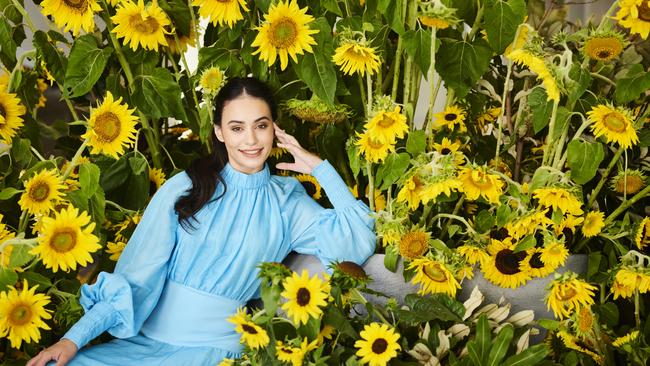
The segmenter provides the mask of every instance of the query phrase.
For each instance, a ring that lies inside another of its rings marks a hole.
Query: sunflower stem
[[[432,218],[431,221],[433,221],[439,218],[447,218],[454,219],[460,221],[467,227],[469,233],[476,234],[476,232],[466,220],[466,219],[460,216],[456,215],[441,213],[439,213]]]
[[[407,58],[404,66],[405,72],[404,76],[403,95],[403,99],[402,103],[404,104],[407,115],[411,125],[411,130],[413,130],[413,122],[414,106],[411,102],[411,86],[414,81],[413,78],[413,57],[407,54]],[[416,1],[410,1],[406,16],[406,22],[410,29],[414,29],[416,24],[416,14],[418,2]]]
[[[134,78],[130,66],[123,53],[120,45],[113,33],[113,25],[108,15],[109,13],[108,7],[106,0],[102,0],[102,4],[104,8],[102,15],[108,30],[109,37],[114,48],[119,62],[127,78],[129,94],[133,94]],[[145,131],[145,138],[149,146],[154,164],[155,167],[160,168],[162,167],[160,153],[158,148],[159,142],[149,123],[148,118],[138,109],[141,124]]]
[[[24,233],[26,230],[29,220],[29,215],[27,211],[25,210],[23,210],[20,217],[19,222],[18,233]]]
[[[552,144],[554,140],[553,136],[554,132],[557,113],[559,102],[557,99],[553,104],[552,115],[549,124],[548,130],[548,134],[546,140],[546,145],[544,151],[542,165],[548,165],[550,162],[550,157],[552,156],[553,146]]]
[[[428,81],[430,88],[430,95],[428,113],[428,121],[426,125],[425,131],[425,135],[428,137],[432,134],[430,129],[431,125],[430,121],[433,117],[433,114],[436,95],[436,83],[434,82],[435,74],[435,58],[437,35],[437,28],[433,27],[431,30],[432,33],[431,38],[431,45],[430,49],[431,61],[428,72]]]
[[[605,226],[609,225],[615,218],[626,210],[635,203],[650,194],[650,184],[646,188],[639,192],[630,199],[626,201],[622,202],[620,206],[606,218],[604,222]]]
[[[35,33],[37,29],[34,25],[31,19],[31,18],[22,5],[16,0],[11,0],[15,8],[20,12],[33,34]]]
[[[181,58],[181,60],[189,81],[192,75],[191,75],[187,61],[184,52],[180,52]],[[190,89],[191,89],[193,99],[195,103],[197,109],[198,111],[199,105],[199,104],[195,89],[193,85],[192,85]],[[174,39],[178,49],[180,50],[180,43],[178,38],[176,34],[174,34]]]
[[[62,97],[64,100],[71,114],[75,121],[78,121],[79,119],[78,115],[71,102],[68,98],[62,95]],[[58,85],[60,90],[64,90],[63,89],[59,83],[57,81],[57,85]]]
[[[30,146],[30,149],[35,156],[41,161],[45,161],[48,159],[46,159],[32,146]]]
[[[86,147],[88,145],[89,139],[85,139],[83,143],[81,145],[77,150],[75,154],[71,160],[70,163],[63,174],[61,178],[61,181],[65,181],[72,171],[77,164],[78,161]]]
[[[597,30],[599,30],[606,24],[608,19],[609,19],[611,14],[616,7],[619,6],[618,1],[616,1],[612,3],[612,4],[603,17],[602,17],[600,22],[597,28]]]
[[[366,105],[367,112],[367,116],[370,116],[372,110],[373,100],[373,96],[372,81],[371,77],[370,72],[366,72],[366,78],[367,98],[367,107]]]
[[[400,36],[398,40],[395,58],[395,68],[393,76],[393,80],[391,94],[391,100],[396,101],[399,83],[401,67],[402,58],[404,45],[403,44],[403,38]],[[402,4],[402,12],[401,14],[405,15],[407,10],[408,2],[404,1]],[[402,19],[402,23],[405,21]]]
[[[482,20],[485,8],[485,7],[480,4],[480,1],[477,1],[478,5],[479,5],[477,13],[474,22],[470,31],[466,39],[470,41],[473,40],[474,37],[478,31]],[[517,40],[516,36],[514,39]]]
[[[512,60],[508,59],[508,62],[506,78],[504,84],[504,89],[502,95],[501,106],[499,115],[497,121],[497,137],[495,157],[495,166],[498,166],[500,158],[500,150],[502,142],[502,138],[503,124],[505,109],[506,98],[509,91],[510,80],[512,73],[513,64]],[[519,28],[518,29],[514,39],[518,36]]]
[[[34,247],[34,245],[38,242],[37,238],[24,239],[26,238],[14,238],[7,240],[3,241],[0,245],[0,254],[7,247],[11,245],[11,246],[18,245],[25,245],[30,247]]]
[[[635,316],[636,326],[637,329],[641,329],[640,310],[640,302],[639,289],[635,287],[634,300],[635,309],[634,312]]]
[[[586,207],[589,209],[596,200],[598,194],[604,185],[611,171],[618,161],[623,153],[625,149],[620,148],[615,154],[606,169],[603,173],[600,180],[597,185],[591,193],[589,200]]]
[[[32,50],[23,53],[18,60],[16,64],[11,72],[9,79],[9,82],[7,86],[7,92],[11,92],[11,86],[13,85],[15,78],[15,76],[18,71],[22,66],[25,58],[35,56],[36,54],[36,50]]]
[[[361,95],[361,100],[364,101],[366,100],[366,88],[364,88],[363,81],[361,75],[357,74],[358,77],[357,78]],[[364,111],[366,119],[369,119],[369,112],[368,108],[364,108]]]
[[[188,0],[188,6],[190,10],[191,22],[191,26],[193,27],[195,39],[195,48],[197,49],[197,53],[199,52],[201,48],[199,30],[199,24],[196,19],[194,12],[194,9],[192,4],[192,0]],[[181,52],[179,47],[179,51],[183,54],[183,52]]]
[[[366,168],[368,176],[368,196],[370,211],[374,213],[374,181],[372,173],[372,165],[370,162],[366,162]]]
[[[131,210],[123,208],[123,207],[118,204],[114,202],[109,200],[105,200],[105,202],[106,204],[116,208],[121,212],[127,214],[132,214],[136,212],[136,211]]]
[[[613,86],[617,86],[615,85],[617,84],[610,79],[598,73],[592,72],[591,71],[590,75],[596,78],[604,81]]]
[[[452,215],[457,215],[458,212],[462,206],[464,202],[465,196],[463,195],[457,202],[453,210]],[[446,222],[442,230],[441,235],[442,237],[446,236],[447,230],[452,221],[450,217]]]

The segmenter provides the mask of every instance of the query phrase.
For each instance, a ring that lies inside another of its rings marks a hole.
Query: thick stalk
[[[372,112],[373,98],[372,81],[371,77],[370,72],[366,72],[366,78],[367,98],[367,104],[366,108],[367,112],[367,116],[370,116],[371,110]]]
[[[23,53],[18,60],[16,64],[11,72],[9,79],[9,82],[7,86],[7,92],[11,92],[11,87],[13,84],[15,79],[15,75],[21,68],[24,62],[24,59],[28,57],[32,57],[36,55],[36,50],[32,50]]]
[[[402,103],[404,104],[411,129],[412,129],[413,120],[414,106],[411,102],[411,86],[413,81],[412,78],[413,58],[408,54],[404,67],[403,99]],[[410,29],[414,29],[416,24],[416,13],[418,4],[416,0],[409,3],[408,11],[406,17],[406,22]]]
[[[474,37],[480,28],[480,23],[481,23],[484,12],[484,6],[480,5],[480,1],[478,1],[479,5],[476,17],[471,29],[466,39],[470,41],[473,40]]]
[[[650,193],[650,185],[646,187],[646,188],[639,192],[630,199],[621,203],[621,204],[613,213],[608,216],[604,222],[605,226],[609,225],[615,218],[626,210],[635,203],[644,198]]]
[[[546,140],[546,145],[543,156],[543,160],[542,165],[548,165],[550,161],[549,161],[552,154],[553,148],[552,144],[554,139],[553,138],[558,107],[560,101],[554,101],[551,118],[549,123],[547,139]]]
[[[366,167],[368,178],[368,193],[369,207],[371,212],[374,212],[374,181],[372,173],[372,165],[370,162],[366,162]]]
[[[433,27],[431,30],[432,33],[431,38],[431,48],[430,46],[431,61],[430,66],[428,72],[428,81],[430,88],[430,96],[428,112],[427,118],[430,122],[433,116],[433,113],[435,101],[436,93],[436,83],[434,82],[435,74],[435,57],[437,36],[437,28]],[[428,137],[431,133],[430,128],[431,123],[427,122],[426,126],[425,133]]]
[[[403,50],[403,42],[402,37],[399,37],[397,47],[395,58],[395,69],[393,75],[393,79],[391,95],[391,100],[396,101],[399,82],[400,76],[401,66]],[[407,11],[407,7],[408,3],[407,1],[403,1],[402,6],[402,14],[405,15]],[[402,22],[403,24],[404,20],[403,18]]]
[[[78,149],[69,164],[66,170],[61,177],[61,181],[65,181],[65,180],[70,174],[74,168],[77,164],[78,161],[86,147],[89,141],[87,138]]]
[[[193,27],[195,39],[195,48],[199,51],[201,47],[200,40],[198,25],[198,23],[195,17],[194,10],[192,3],[192,0],[188,0],[188,6],[190,10],[191,22],[191,27]]]
[[[37,28],[34,25],[31,19],[31,18],[22,5],[16,0],[11,0],[14,6],[21,14],[32,32],[32,34],[36,32]]]
[[[510,80],[512,73],[513,64],[512,60],[508,59],[508,62],[506,78],[504,83],[504,87],[501,100],[501,106],[499,115],[497,121],[497,137],[495,157],[495,166],[498,166],[500,157],[500,150],[502,142],[503,121],[504,117],[505,109],[506,98],[509,92],[509,88]]]
[[[586,207],[589,209],[595,201],[598,194],[606,182],[609,174],[620,158],[624,151],[624,149],[619,148],[610,162],[597,185],[591,193],[588,203]]]
[[[640,299],[639,292],[638,288],[635,289],[634,300],[635,309],[634,312],[635,316],[636,326],[637,329],[641,329],[640,310]]]

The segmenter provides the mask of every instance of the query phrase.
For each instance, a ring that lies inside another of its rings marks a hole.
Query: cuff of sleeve
[[[316,178],[327,194],[328,197],[334,208],[341,209],[355,204],[356,200],[343,180],[331,164],[326,160],[325,160],[314,168],[311,174]]]
[[[110,304],[105,302],[99,302],[89,309],[79,321],[73,325],[69,331],[62,337],[74,342],[77,346],[80,349],[92,340],[114,325],[115,312]]]

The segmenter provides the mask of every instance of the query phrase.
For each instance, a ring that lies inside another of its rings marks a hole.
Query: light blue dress
[[[81,290],[81,303],[86,313],[63,337],[74,341],[81,349],[69,365],[215,365],[225,357],[238,358],[242,348],[233,325],[225,320],[241,306],[259,294],[258,263],[272,261],[281,262],[290,251],[315,255],[325,263],[335,260],[347,260],[361,264],[373,253],[375,246],[374,222],[366,205],[353,197],[345,184],[329,162],[324,161],[311,172],[326,192],[334,208],[324,209],[310,197],[297,179],[291,177],[271,176],[267,164],[260,172],[250,175],[239,172],[228,165],[221,171],[227,185],[226,195],[205,205],[197,214],[196,230],[189,232],[180,227],[173,203],[192,186],[188,174],[180,173],[168,180],[153,197],[112,273],[101,272],[93,285],[84,285]],[[118,338],[108,343],[81,348],[104,331]],[[215,197],[223,192],[223,185],[219,184]]]

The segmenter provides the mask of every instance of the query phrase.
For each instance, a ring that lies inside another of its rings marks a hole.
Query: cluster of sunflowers
[[[237,313],[232,319],[252,353],[248,356],[286,364],[351,362],[379,365],[416,359],[421,365],[483,354],[475,363],[507,359],[505,354],[488,355],[483,345],[506,345],[508,356],[539,360],[645,364],[650,356],[646,323],[650,279],[650,225],[648,171],[650,167],[648,119],[650,1],[616,0],[598,24],[567,22],[567,5],[554,2],[515,0],[321,1],[172,0],[44,1],[39,4],[43,17],[35,23],[20,1],[0,0],[3,21],[0,25],[0,285],[0,357],[23,361],[60,337],[82,312],[77,300],[79,286],[112,269],[150,197],[168,177],[184,169],[200,150],[208,151],[212,124],[212,99],[228,78],[252,74],[266,81],[284,102],[277,123],[337,168],[355,196],[367,201],[375,215],[380,251],[389,270],[405,262],[404,278],[421,288],[404,310],[391,300],[385,309],[365,302],[356,287],[286,273],[266,283],[265,313]],[[538,276],[550,279],[546,302],[557,319],[537,322],[549,330],[548,344],[526,348],[522,330],[498,326],[505,318],[505,305],[489,304],[480,316],[469,316],[452,300],[476,273],[475,266],[495,285],[517,289]],[[572,253],[589,254],[588,271],[553,276]],[[298,175],[312,197],[327,205],[326,195],[312,176]],[[281,331],[263,336],[261,325],[271,322],[279,307],[293,319],[278,322]],[[295,294],[301,289],[314,292],[320,302],[304,309]],[[421,307],[457,309],[439,324]],[[59,96],[69,115],[46,112]],[[353,316],[345,323],[353,304],[366,306],[368,316]],[[335,346],[324,346],[330,325],[346,335],[332,338]],[[27,33],[31,35],[33,48],[16,54]],[[186,50],[198,50],[198,65],[190,68]],[[271,159],[281,161],[290,158],[283,149],[274,148]]]

